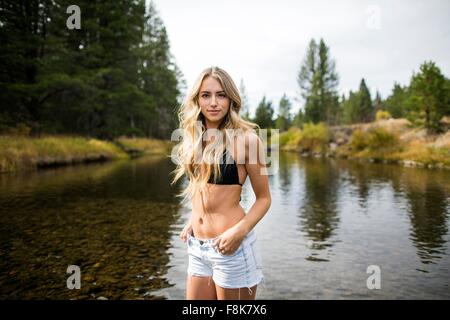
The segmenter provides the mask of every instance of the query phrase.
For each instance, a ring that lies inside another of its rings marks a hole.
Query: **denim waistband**
[[[218,237],[217,237],[210,239],[200,239],[196,238],[193,234],[193,232],[192,232],[188,234],[189,236],[189,240],[193,242],[192,243],[202,246],[212,246],[214,242]],[[249,240],[255,238],[256,235],[254,230],[251,230],[245,237],[243,241]]]

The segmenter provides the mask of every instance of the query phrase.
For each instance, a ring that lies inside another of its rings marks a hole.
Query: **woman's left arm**
[[[245,166],[254,192],[257,199],[246,215],[235,227],[239,230],[244,233],[244,236],[249,233],[264,216],[270,208],[271,202],[271,197],[269,187],[268,177],[267,162],[265,146],[257,135],[253,133],[247,135],[246,144],[246,162]],[[250,153],[257,151],[256,155]]]
[[[246,136],[245,147],[245,166],[253,188],[256,197],[256,201],[245,216],[235,225],[223,233],[216,241],[214,245],[218,247],[220,251],[229,254],[233,253],[239,246],[245,237],[265,215],[269,209],[271,204],[271,197],[269,187],[267,169],[267,163],[265,153],[265,148],[259,137],[255,133],[251,133]]]

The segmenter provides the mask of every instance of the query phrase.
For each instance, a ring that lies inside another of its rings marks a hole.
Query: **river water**
[[[258,288],[257,299],[450,299],[450,172],[344,160],[304,158],[294,153],[280,153],[279,170],[269,177],[273,205],[256,229],[266,279]],[[43,170],[31,173],[0,175],[0,299],[174,299],[184,299],[187,262],[186,246],[177,236],[191,212],[176,196],[185,182],[170,186],[169,174],[175,167],[166,156],[145,156],[138,159]],[[68,289],[68,265],[78,266],[81,274],[81,289]],[[241,205],[248,211],[255,198],[248,178],[243,189]]]

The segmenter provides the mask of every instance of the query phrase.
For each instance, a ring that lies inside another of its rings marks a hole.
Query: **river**
[[[450,299],[450,171],[403,167],[396,165],[364,163],[347,160],[304,158],[294,153],[280,153],[279,170],[269,177],[273,205],[256,229],[266,279],[258,288],[257,299]],[[33,173],[0,174],[0,299],[184,299],[187,262],[186,245],[177,237],[191,211],[176,196],[185,182],[170,186],[169,176],[174,167],[169,158],[160,156],[146,156],[132,160],[41,170]],[[78,266],[81,274],[81,289],[68,289],[68,265]],[[248,211],[255,198],[248,178],[243,189],[241,205]],[[377,276],[379,286],[370,286],[373,276]]]

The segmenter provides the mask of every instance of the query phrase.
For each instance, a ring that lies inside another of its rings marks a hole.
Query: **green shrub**
[[[367,144],[368,142],[368,149],[370,150],[389,149],[394,148],[399,145],[399,138],[395,134],[388,131],[382,128],[373,128],[369,130]]]
[[[295,127],[291,127],[289,130],[284,132],[279,135],[279,139],[280,147],[287,145],[298,145],[299,142],[301,138],[301,131],[300,129]]]
[[[376,121],[388,119],[392,118],[391,114],[388,111],[380,110],[378,112],[377,110],[376,117]]]
[[[351,137],[351,146],[353,150],[357,151],[368,150],[373,151],[390,149],[394,149],[400,145],[399,139],[397,135],[386,130],[386,129],[379,127],[375,127],[370,129],[366,132],[362,132],[361,130],[355,130]]]
[[[314,123],[306,123],[304,126],[300,143],[300,147],[305,150],[316,152],[323,152],[327,148],[329,137],[329,133],[327,128],[324,123],[312,124]]]
[[[368,145],[367,136],[360,130],[355,130],[352,134],[350,144],[353,150],[360,151],[366,149]]]

